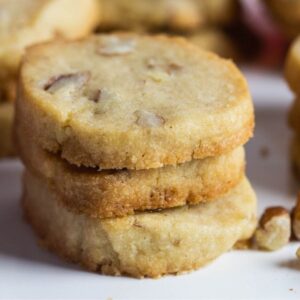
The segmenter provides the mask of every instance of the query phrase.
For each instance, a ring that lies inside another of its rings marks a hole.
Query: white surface
[[[139,280],[127,278],[114,278],[86,272],[76,266],[68,264],[51,254],[39,248],[29,226],[23,222],[19,205],[20,191],[20,176],[22,167],[15,161],[5,161],[0,164],[0,298],[39,299],[201,299],[300,299],[300,262],[295,259],[295,252],[300,243],[292,243],[280,251],[269,253],[254,251],[236,251],[226,254],[210,265],[198,271],[185,275],[175,277],[170,276],[157,280]],[[296,199],[297,187],[290,173],[290,167],[288,159],[288,146],[290,138],[290,133],[286,125],[286,113],[292,97],[279,75],[265,74],[248,70],[247,75],[256,107],[256,115],[257,123],[255,137],[247,146],[248,164],[248,174],[256,190],[259,200],[260,212],[264,206],[280,204],[290,208]],[[262,158],[261,151],[266,146],[270,152],[268,157]]]

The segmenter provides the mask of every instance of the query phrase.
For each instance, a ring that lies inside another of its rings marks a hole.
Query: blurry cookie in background
[[[214,28],[207,28],[194,33],[187,36],[187,40],[205,50],[213,52],[225,58],[231,58],[237,60],[239,56],[238,54],[238,50],[233,39],[226,33],[220,29]]]
[[[218,24],[228,24],[233,20],[237,12],[238,4],[238,0],[148,0],[98,0],[101,7],[101,23],[100,30],[115,29],[124,29],[137,31],[144,30],[148,31],[165,29],[177,31],[191,31],[204,26]]]
[[[16,91],[15,89],[18,71],[22,56],[25,51],[25,48],[36,43],[47,41],[57,37],[70,38],[70,39],[82,37],[91,32],[97,25],[99,21],[99,8],[97,0],[66,0],[62,1],[48,0],[0,0],[0,95],[1,99],[0,108],[1,113],[0,118],[1,125],[0,138],[2,142],[0,146],[0,156],[13,153],[12,144],[9,140],[10,133],[9,133],[13,116],[13,109],[6,103],[13,102],[16,96]]]
[[[264,0],[265,5],[266,5],[275,21],[284,34],[289,38],[293,38],[300,33],[300,0]]]
[[[124,29],[137,31],[154,30],[165,28],[172,28],[178,30],[184,30],[196,28],[200,22],[195,1],[191,0],[180,0],[176,1],[164,0],[98,0],[100,4],[101,18],[100,30],[120,29]]]

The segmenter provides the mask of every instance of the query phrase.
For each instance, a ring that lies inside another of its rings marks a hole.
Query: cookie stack
[[[57,253],[83,265],[87,268],[107,274],[157,277],[165,274],[182,272],[200,267],[232,248],[237,241],[249,239],[256,225],[256,197],[244,174],[245,160],[243,146],[252,135],[254,120],[252,102],[245,79],[232,62],[221,59],[213,54],[205,52],[183,40],[161,36],[138,36],[131,34],[95,35],[76,42],[58,41],[33,47],[27,52],[21,68],[19,94],[16,107],[16,135],[19,151],[25,165],[23,205],[28,220],[45,245]]]
[[[89,33],[97,24],[99,20],[98,4],[97,0],[66,0],[62,1],[50,0],[1,0],[0,3],[0,137],[1,141],[0,146],[0,157],[9,156],[14,155],[14,148],[12,144],[11,133],[14,112],[13,105],[16,95],[16,87],[17,75],[22,54],[27,46],[59,36],[70,38],[77,38],[82,37]],[[67,17],[64,11],[72,15],[72,18]]]
[[[295,134],[292,143],[291,152],[291,156],[294,168],[297,174],[299,174],[300,168],[300,97],[300,87],[299,83],[300,73],[300,38],[298,37],[293,43],[290,48],[288,52],[285,64],[285,77],[292,91],[295,95],[295,99],[289,113],[289,123],[290,127],[294,130]]]

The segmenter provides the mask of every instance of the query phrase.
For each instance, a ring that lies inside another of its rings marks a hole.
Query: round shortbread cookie
[[[225,33],[220,30],[213,28],[207,28],[209,29],[204,29],[192,34],[187,36],[188,41],[192,43],[205,50],[213,52],[225,58],[238,58],[237,49],[232,40]]]
[[[290,47],[290,48],[287,55],[285,63],[285,77],[291,89],[298,95],[300,95],[300,87],[299,83],[300,73],[300,37],[298,37],[293,43]]]
[[[17,116],[32,133],[33,137],[42,148],[58,153],[72,164],[109,169],[140,169],[157,168],[212,156],[216,156],[234,149],[248,141],[252,135],[254,123],[253,105],[245,79],[232,62],[220,58],[213,54],[204,51],[182,39],[159,36],[139,36],[127,34],[92,36],[81,41],[69,42],[59,41],[36,46],[29,50],[24,60],[20,77],[20,96],[17,102]]]
[[[166,28],[178,30],[188,30],[196,28],[199,25],[200,21],[197,4],[194,0],[175,0],[177,1],[164,0],[99,0],[101,13],[101,21],[100,28],[117,29],[146,30],[156,30]]]
[[[153,210],[211,201],[227,192],[238,184],[244,173],[244,150],[239,148],[229,153],[216,157],[196,160],[175,166],[168,166],[161,168],[145,170],[108,170],[98,171],[94,169],[72,166],[58,156],[41,149],[32,140],[29,132],[22,131],[21,126],[17,126],[17,135],[18,152],[27,168],[39,176],[46,178],[49,183],[61,195],[61,199],[76,212],[84,213],[93,217],[103,218],[130,215],[137,211]]]
[[[26,47],[35,43],[51,39],[58,36],[70,38],[77,38],[87,35],[96,26],[99,21],[99,10],[97,0],[0,0],[0,80],[8,78],[15,77],[17,72],[21,57]]]
[[[0,158],[8,156],[11,156],[15,154],[15,152],[12,140],[12,131],[14,115],[14,108],[12,104],[10,103],[0,103],[0,154]]]
[[[23,200],[23,204],[27,218],[45,245],[55,252],[73,261],[81,264],[90,270],[97,271],[105,274],[118,275],[122,274],[137,277],[158,277],[165,274],[174,274],[195,269],[208,263],[223,253],[231,249],[237,241],[249,238],[252,234],[256,226],[256,197],[246,178],[225,196],[213,202],[194,206],[184,206],[180,208],[138,214],[126,217],[101,220],[73,213],[63,206],[61,201],[57,201],[58,194],[48,189],[46,184],[39,178],[26,173],[25,178],[25,190]]]

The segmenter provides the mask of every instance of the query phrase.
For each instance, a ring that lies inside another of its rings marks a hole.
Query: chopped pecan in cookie
[[[107,56],[122,55],[128,54],[134,51],[136,45],[136,41],[134,39],[130,38],[121,38],[112,36],[106,39],[101,43],[97,49],[97,53],[103,55]]]
[[[74,86],[79,89],[83,87],[89,80],[91,76],[91,73],[87,71],[83,72],[64,74],[56,75],[52,77],[48,80],[44,86],[44,90],[52,94],[56,93],[56,92],[62,88],[65,88],[71,85]]]
[[[165,123],[165,119],[162,117],[154,113],[143,110],[139,110],[135,112],[135,114],[137,117],[136,124],[142,127],[157,127],[161,126]]]

